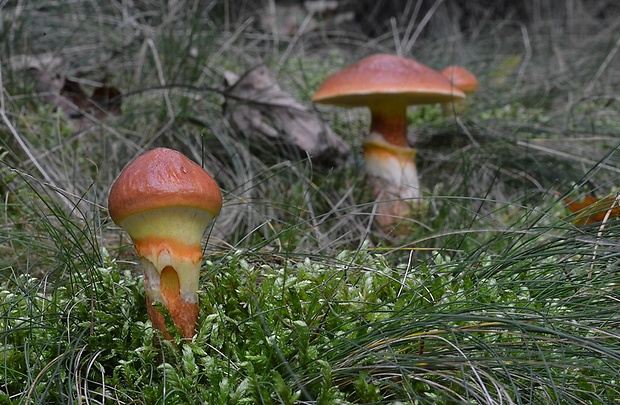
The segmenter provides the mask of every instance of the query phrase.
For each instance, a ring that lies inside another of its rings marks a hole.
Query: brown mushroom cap
[[[137,213],[159,208],[172,207],[192,207],[208,211],[213,216],[217,215],[222,206],[222,197],[220,189],[213,178],[201,167],[185,156],[177,151],[165,148],[157,148],[143,154],[136,158],[125,167],[113,185],[110,191],[108,205],[109,212],[114,222],[119,224],[127,217]]]
[[[443,103],[466,97],[462,91],[456,88],[442,75],[436,71],[416,61],[389,54],[378,54],[366,58],[334,74],[326,79],[312,98],[313,102],[349,107],[367,106],[397,103],[407,105]]]
[[[472,93],[478,88],[479,82],[475,75],[467,69],[457,66],[449,66],[445,68],[440,72],[444,76],[451,81],[454,86],[466,93]]]

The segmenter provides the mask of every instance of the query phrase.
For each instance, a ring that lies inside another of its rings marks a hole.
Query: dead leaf
[[[70,118],[78,118],[82,116],[84,111],[89,110],[93,105],[79,83],[76,82],[67,78],[64,78],[64,84],[60,91],[59,98],[57,101],[57,106],[64,110],[68,114]]]
[[[307,109],[279,86],[271,73],[263,64],[250,70],[237,80],[237,76],[227,71],[225,78],[228,86],[225,92],[224,114],[231,126],[254,145],[259,144],[261,148],[272,154],[276,149],[290,158],[293,153],[309,154],[316,162],[333,165],[344,161],[350,152],[350,147],[344,140],[335,134],[327,124]]]
[[[94,89],[90,98],[79,83],[66,77],[54,75],[48,71],[40,69],[32,66],[28,71],[35,82],[35,89],[37,93],[42,95],[46,101],[67,114],[67,116],[73,119],[85,119],[85,113],[95,116],[98,119],[104,119],[108,114],[117,115],[121,114],[121,108],[122,98],[119,90],[104,84]],[[84,129],[90,125],[84,122],[79,124],[79,128]]]
[[[120,115],[122,112],[122,94],[117,88],[105,85],[103,85],[94,89],[91,97],[91,100],[98,110],[115,115]]]
[[[614,195],[607,196],[600,199],[590,195],[585,195],[583,201],[579,201],[575,199],[564,199],[566,206],[571,212],[575,214],[572,218],[574,223],[578,225],[590,224],[604,221],[605,218],[609,212],[609,218],[620,216],[620,206],[618,203],[618,196]]]
[[[62,68],[64,62],[63,58],[52,52],[36,54],[28,54],[14,55],[9,59],[9,63],[11,70],[18,71],[24,71],[32,68],[44,71],[56,71]]]

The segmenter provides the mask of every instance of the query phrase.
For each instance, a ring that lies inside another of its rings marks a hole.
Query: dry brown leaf
[[[271,73],[265,66],[261,65],[250,70],[238,79],[234,74],[227,72],[225,78],[228,85],[225,94],[224,114],[231,126],[254,145],[259,144],[268,154],[278,150],[290,158],[292,153],[309,154],[315,162],[333,165],[344,161],[350,152],[350,146],[332,131],[329,126],[280,87]]]
[[[35,83],[35,90],[38,94],[42,94],[47,102],[66,113],[70,118],[77,119],[84,119],[84,113],[90,114],[99,119],[105,118],[108,114],[119,115],[121,112],[121,104],[122,100],[120,91],[116,88],[105,85],[100,86],[94,89],[90,98],[79,83],[66,77],[53,75],[48,71],[32,67],[28,70]],[[86,126],[82,123],[79,127],[83,128]]]
[[[105,85],[103,85],[94,89],[91,96],[91,100],[98,110],[115,115],[120,115],[122,111],[122,94],[117,88]]]
[[[60,91],[59,98],[57,98],[57,106],[63,110],[72,118],[78,118],[82,116],[84,111],[89,110],[93,105],[79,83],[76,82],[67,78],[64,78],[64,84]]]

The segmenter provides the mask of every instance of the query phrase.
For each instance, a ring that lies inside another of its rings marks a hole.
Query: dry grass
[[[286,35],[264,26],[259,10],[281,10],[270,1],[260,5],[181,1],[167,4],[143,2],[115,3],[97,6],[87,2],[58,2],[41,5],[3,6],[7,32],[2,61],[6,124],[12,123],[14,130],[5,129],[3,138],[15,168],[63,192],[66,207],[78,202],[83,216],[91,218],[105,207],[107,188],[125,162],[143,150],[160,145],[178,148],[203,164],[216,176],[226,194],[226,207],[215,226],[214,236],[234,245],[252,233],[271,234],[282,224],[305,222],[318,233],[307,248],[357,244],[367,238],[369,197],[364,190],[358,141],[365,135],[366,112],[320,108],[321,113],[356,149],[347,165],[327,172],[304,161],[269,162],[256,155],[242,139],[236,139],[221,114],[222,72],[228,69],[238,72],[264,61],[275,70],[284,87],[306,101],[325,75],[369,53],[400,52],[435,67],[459,63],[479,74],[482,84],[468,115],[455,120],[438,119],[434,110],[412,111],[424,187],[431,193],[486,199],[494,207],[529,196],[534,201],[552,190],[568,192],[573,184],[593,183],[603,193],[611,191],[618,166],[618,155],[610,152],[617,144],[613,126],[618,120],[618,70],[611,68],[620,43],[612,39],[619,23],[610,17],[574,17],[585,5],[541,7],[526,6],[502,20],[497,15],[476,19],[480,10],[472,8],[462,22],[465,32],[447,23],[456,17],[454,6],[429,7],[410,1],[405,11],[415,19],[398,21],[385,35],[367,39],[359,28],[343,32],[332,24],[333,18],[306,14],[299,30]],[[75,125],[32,97],[32,84],[14,62],[24,56],[55,61],[54,72],[78,79],[86,88],[104,80],[125,92],[124,115],[96,122],[87,131],[73,131]],[[293,189],[305,197],[278,198]],[[453,31],[431,32],[432,26],[447,26]],[[587,169],[599,163],[596,176]],[[180,83],[195,89],[174,87]]]

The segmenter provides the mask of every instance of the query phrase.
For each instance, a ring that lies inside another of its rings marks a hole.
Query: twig
[[[314,16],[314,10],[311,10],[302,22],[300,26],[297,30],[294,36],[280,58],[277,65],[277,71],[283,66],[285,62],[288,58],[292,51],[299,41],[301,36],[306,30],[309,25],[312,21]]]
[[[538,145],[533,144],[529,142],[523,141],[517,141],[517,145],[520,146],[533,149],[550,154],[566,158],[582,163],[595,166],[609,170],[613,172],[620,173],[620,168],[618,168],[602,162],[598,162],[593,160],[568,153],[559,151],[554,149]],[[609,159],[610,155],[605,156],[605,160]]]
[[[594,266],[596,259],[598,255],[598,251],[605,227],[612,213],[614,208],[620,206],[620,192],[618,192],[614,200],[610,206],[607,210],[599,228],[595,242],[592,256],[592,260],[590,266],[590,270],[588,274],[588,279],[591,279],[594,270]]]
[[[402,281],[400,282],[400,286],[399,290],[397,294],[397,298],[399,298],[406,284],[406,281],[410,270],[412,265],[412,261],[414,250],[411,250],[409,253],[408,263],[407,264],[406,269],[403,275]]]
[[[607,56],[603,62],[599,67],[599,68],[590,82],[586,87],[585,92],[587,94],[591,92],[593,88],[609,65],[612,60],[615,56],[620,47],[620,39],[619,37],[614,46]]]
[[[531,60],[532,52],[529,36],[527,29],[524,24],[521,27],[522,36],[525,49],[525,55],[519,69],[516,81],[515,88],[517,88],[521,85],[527,66]]]
[[[419,36],[430,20],[439,6],[443,3],[443,0],[436,0],[434,4],[430,7],[428,11],[418,25],[416,30],[411,37],[407,41],[404,47],[403,51],[406,55],[410,53],[412,47],[413,47]]]
[[[162,64],[156,47],[153,40],[149,38],[145,41],[147,45],[151,51],[160,83],[163,87],[167,84],[164,76]],[[171,127],[175,120],[175,115],[171,100],[170,99],[170,95],[168,90],[164,90],[164,98],[168,112],[169,116],[169,120],[162,127],[152,139],[155,140],[162,134]]]

